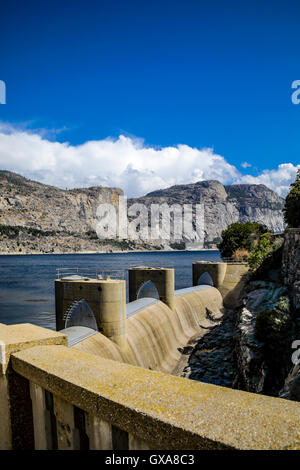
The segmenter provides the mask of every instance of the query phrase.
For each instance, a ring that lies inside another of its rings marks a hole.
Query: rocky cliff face
[[[120,195],[124,193],[119,188],[94,187],[86,189],[63,190],[28,180],[19,175],[6,171],[0,171],[0,253],[61,253],[111,251],[127,248],[115,242],[104,243],[98,240],[95,231],[97,206],[101,203],[111,203],[117,206]]]
[[[243,305],[238,309],[237,316],[237,320],[234,337],[235,339],[235,354],[237,370],[234,382],[235,389],[236,388],[256,393],[278,396],[280,390],[283,386],[285,378],[291,366],[290,359],[290,345],[292,341],[293,325],[291,322],[291,316],[289,312],[284,312],[285,323],[280,324],[279,321],[277,326],[280,331],[280,341],[274,334],[270,328],[271,332],[267,335],[263,341],[257,339],[255,333],[255,326],[258,314],[264,309],[271,313],[274,309],[278,309],[280,304],[285,303],[289,306],[287,289],[279,284],[269,281],[256,281],[247,283],[242,301]]]
[[[256,221],[266,225],[270,231],[282,233],[284,229],[284,223],[282,214],[282,210],[284,206],[284,199],[264,185],[243,184],[239,185],[224,186],[227,194],[227,201],[233,203],[238,210],[240,222],[252,221]]]
[[[84,189],[65,190],[28,180],[19,175],[6,171],[0,171],[0,253],[21,252],[46,252],[99,251],[122,249],[141,249],[184,248],[184,243],[175,246],[171,241],[157,240],[146,241],[140,239],[132,241],[114,241],[105,243],[98,241],[95,233],[96,223],[96,211],[99,204],[110,203],[117,206],[119,198],[123,191],[117,188],[95,187]],[[217,181],[204,181],[199,183],[176,186],[163,190],[152,192],[141,198],[128,200],[128,205],[138,202],[145,204],[148,208],[152,203],[161,204],[204,204],[205,212],[204,225],[205,247],[215,247],[220,238],[221,233],[231,222],[248,220],[262,222],[275,232],[281,232],[284,226],[282,214],[283,200],[274,192],[262,185],[242,185],[224,186]],[[6,226],[23,227],[16,232],[6,230]],[[188,244],[191,239],[187,237],[183,241]]]
[[[107,203],[118,204],[119,195],[123,194],[123,190],[116,188],[108,188],[99,186],[86,189],[63,190],[52,186],[49,186],[25,179],[19,175],[5,171],[0,171],[0,224],[5,225],[24,226],[46,231],[55,231],[60,232],[85,233],[90,230],[95,230],[95,223],[97,206],[101,203]]]
[[[239,185],[223,186],[220,182],[212,180],[213,181],[204,181],[193,184],[173,186],[167,189],[152,192],[143,197],[134,199],[128,200],[128,205],[138,202],[146,205],[167,203],[168,205],[177,204],[204,204],[204,238],[206,247],[212,246],[219,242],[222,230],[226,229],[229,224],[236,222],[256,221],[266,225],[268,229],[274,232],[282,232],[284,229],[284,224],[282,212],[284,200],[273,191],[263,185],[251,185],[247,184]],[[185,239],[186,243],[191,240]]]

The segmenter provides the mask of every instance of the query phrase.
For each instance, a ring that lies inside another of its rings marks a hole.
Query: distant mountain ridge
[[[123,194],[122,190],[118,188],[110,188],[99,186],[95,187],[66,190],[60,189],[56,187],[29,180],[17,174],[6,171],[0,171],[0,224],[26,226],[42,230],[68,231],[80,234],[93,229],[96,218],[96,212],[97,208],[100,203],[107,203],[118,204],[119,196]]]
[[[154,203],[166,203],[170,205],[178,203],[183,204],[192,204],[203,203],[205,211],[205,225],[204,229],[205,233],[205,244],[207,247],[215,245],[220,239],[222,230],[226,229],[229,224],[238,221],[242,222],[251,221],[257,221],[267,226],[269,230],[276,233],[284,231],[284,223],[282,211],[284,204],[284,200],[276,193],[264,185],[245,184],[229,185],[225,186],[218,181],[214,180],[209,180],[185,185],[176,185],[169,188],[151,192],[144,196],[139,198],[130,199],[127,203],[131,204],[135,202],[143,203],[147,206]]]
[[[3,170],[0,175],[0,253],[22,252],[38,252],[62,252],[111,251],[117,249],[169,249],[172,244],[162,241],[123,241],[100,242],[95,235],[97,206],[102,203],[111,203],[117,207],[119,198],[124,192],[119,188],[111,188],[99,186],[66,190],[29,180],[15,173]],[[128,200],[128,205],[137,202],[143,203],[148,207],[151,203],[186,204],[204,203],[205,211],[205,247],[214,247],[219,240],[222,230],[234,221],[257,221],[263,223],[273,232],[281,232],[285,228],[282,213],[284,200],[273,191],[263,185],[246,184],[226,186],[215,180],[210,180],[184,185],[178,185],[165,189],[154,191],[142,197]],[[185,239],[186,244],[191,240]]]
[[[95,187],[66,190],[29,180],[15,173],[0,170],[0,253],[60,253],[110,251],[120,248],[119,244],[113,243],[103,245],[98,239],[95,233],[96,211],[99,204],[104,203],[110,203],[116,206],[123,192],[120,188]]]

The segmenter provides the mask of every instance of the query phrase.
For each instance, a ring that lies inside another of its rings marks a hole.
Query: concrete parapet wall
[[[139,366],[144,368],[171,373],[176,366],[180,357],[178,349],[184,347],[190,338],[201,331],[201,323],[206,317],[206,309],[216,312],[222,307],[222,297],[217,289],[209,287],[207,289],[179,295],[174,298],[174,307],[172,311],[165,303],[158,301],[154,304],[141,310],[126,320],[127,336],[127,347],[122,349],[101,334],[97,334],[77,344],[73,348],[107,358]]]
[[[11,368],[11,355],[18,351],[41,345],[67,345],[67,337],[60,333],[33,325],[29,324],[7,325],[0,324],[0,450],[22,449],[30,444],[32,440],[31,404],[29,397],[29,390],[28,383],[21,377],[16,375]]]
[[[54,404],[53,408],[56,419],[57,444],[59,449],[79,449],[83,448],[114,449],[186,449],[300,449],[299,429],[300,415],[299,403],[197,382],[112,361],[62,346],[42,346],[21,351],[12,355],[12,366],[16,374],[25,378],[31,385],[33,402],[33,420],[38,429],[35,433],[35,447],[41,449],[47,447],[47,434],[44,389],[52,394]],[[75,417],[82,411],[83,415],[78,429]]]

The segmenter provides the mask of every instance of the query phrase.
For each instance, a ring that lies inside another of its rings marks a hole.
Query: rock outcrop
[[[292,369],[290,373],[286,379],[285,382],[283,389],[280,391],[279,396],[281,398],[287,399],[295,401],[300,401],[300,363],[297,363]],[[300,354],[298,354],[299,358]]]
[[[29,180],[17,174],[6,171],[0,171],[0,253],[4,254],[9,253],[64,253],[83,252],[116,251],[128,248],[125,242],[112,241],[107,243],[101,242],[97,237],[95,231],[96,214],[97,206],[101,203],[110,203],[117,206],[119,198],[123,193],[119,188],[94,187],[85,189],[64,190]]]
[[[288,302],[287,297],[288,293],[286,288],[270,281],[255,281],[249,283],[244,293],[243,304],[240,308],[237,315],[237,320],[234,337],[236,365],[237,371],[233,387],[255,393],[260,393],[277,396],[284,383],[285,378],[291,365],[290,360],[290,345],[292,341],[292,336],[293,330],[291,322],[291,316],[288,311],[283,313],[283,320],[276,319],[278,331],[273,332],[271,327],[263,333],[261,338],[257,338],[257,318],[261,311],[267,311],[270,318],[273,309],[278,309],[283,301]]]
[[[122,189],[97,186],[88,188],[65,190],[31,181],[17,174],[6,171],[0,171],[0,253],[52,253],[133,250],[185,249],[192,240],[186,237],[179,243],[173,240],[144,240],[140,238],[136,240],[114,240],[103,242],[98,240],[95,232],[96,226],[96,211],[99,204],[108,203],[118,206],[119,198],[123,193]],[[128,206],[136,202],[145,204],[149,208],[151,203],[161,204],[165,202],[170,205],[175,204],[204,204],[204,248],[215,248],[220,239],[221,233],[231,222],[248,220],[262,222],[275,232],[281,232],[284,227],[282,213],[283,199],[263,185],[242,185],[224,186],[217,181],[204,181],[193,184],[174,186],[170,188],[153,192],[141,198],[128,200]],[[14,231],[8,227],[15,227]]]
[[[152,204],[160,204],[167,203],[169,206],[175,204],[204,204],[204,247],[215,247],[221,238],[221,232],[234,222],[256,221],[266,225],[270,231],[277,233],[283,232],[284,226],[282,211],[284,204],[284,200],[273,191],[263,185],[254,185],[247,184],[224,186],[218,181],[211,180],[199,182],[194,184],[178,185],[165,189],[152,192],[143,197],[128,200],[129,205],[137,202],[144,204],[148,207]],[[190,242],[189,238],[185,238],[184,242]]]
[[[90,230],[95,230],[96,211],[99,203],[110,203],[117,206],[119,197],[124,192],[118,188],[108,188],[99,186],[95,187],[69,190],[64,190],[29,180],[19,175],[5,171],[0,171],[0,225],[22,226],[37,229],[44,231],[67,232],[71,233],[84,234]]]
[[[201,327],[204,332],[195,345],[191,348],[185,348],[184,354],[190,354],[187,363],[180,376],[195,380],[231,388],[235,373],[234,354],[234,350],[232,338],[235,324],[235,312],[231,310],[222,313],[222,315],[211,312],[207,309],[206,314],[206,320],[201,323]]]
[[[282,264],[282,272],[285,285],[291,289],[294,308],[299,311],[299,317],[300,315],[300,228],[288,228],[285,232],[285,237],[283,253]]]

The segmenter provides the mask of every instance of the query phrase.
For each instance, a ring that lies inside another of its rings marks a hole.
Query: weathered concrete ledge
[[[43,344],[46,345],[54,344],[58,345],[60,344],[67,345],[68,341],[67,336],[61,333],[52,331],[52,330],[40,327],[36,325],[24,323],[25,324],[5,325],[0,323],[0,373],[5,373],[9,360],[11,354],[20,350]]]
[[[300,449],[300,407],[299,403],[191,381],[166,374],[116,362],[62,346],[38,346],[12,354],[12,366],[15,372],[67,402],[116,426],[148,444],[150,448],[159,449]]]
[[[6,325],[0,324],[0,449],[11,449],[17,447],[19,442],[26,440],[28,445],[31,440],[31,404],[30,404],[28,383],[21,377],[14,373],[11,368],[10,361],[11,355],[15,352],[35,346],[46,345],[67,345],[68,337],[60,333],[31,324],[26,324]]]

